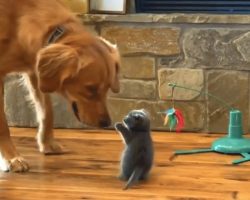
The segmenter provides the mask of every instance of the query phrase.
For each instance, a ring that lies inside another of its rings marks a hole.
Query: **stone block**
[[[229,26],[233,24],[248,25],[250,24],[250,16],[246,14],[247,15],[237,14],[224,14],[226,15],[216,14],[197,13],[193,14],[189,13],[188,14],[184,13],[175,13],[159,14],[153,13],[155,14],[145,13],[137,13],[135,14],[118,15],[102,14],[78,14],[79,18],[80,16],[83,21],[94,23],[99,22],[135,22],[139,23],[143,22],[143,23],[147,22],[153,24],[161,23],[168,24],[200,24],[204,25],[217,24],[229,25]],[[133,12],[133,9],[130,9],[130,12]]]
[[[150,81],[132,80],[127,79],[125,80],[121,80],[120,83],[120,91],[118,94],[112,93],[110,93],[110,96],[115,97],[125,98],[140,99],[155,99],[156,97],[156,81]]]
[[[249,45],[248,39],[241,35],[248,31],[244,29],[228,29],[224,28],[198,29],[191,28],[186,31],[182,36],[182,45],[184,57],[183,62],[179,63],[173,62],[173,65],[170,67],[184,66],[190,68],[199,68],[216,69],[239,70],[249,70],[249,64],[245,57],[247,57],[246,50]]]
[[[5,112],[6,116],[9,126],[18,127],[36,127],[37,125],[35,114],[32,108],[32,105],[28,102],[28,98],[27,97],[28,93],[24,87],[23,87],[19,76],[10,76],[5,79],[4,95],[5,107]]]
[[[245,131],[248,131],[249,113],[248,115],[249,97],[249,93],[248,74],[244,72],[232,71],[214,71],[212,70],[208,72],[206,77],[207,81],[207,91],[220,98],[230,106],[241,111],[243,115],[243,126]],[[227,133],[228,127],[229,114],[230,108],[217,101],[217,100],[209,96],[207,102],[208,109],[208,123],[207,121],[208,127],[208,131],[217,133],[219,132],[223,133]]]
[[[150,57],[122,57],[121,73],[123,78],[145,79],[151,79],[155,78],[155,59]]]
[[[108,14],[78,14],[78,18],[79,16],[81,18],[83,22],[88,23],[93,23],[112,22],[118,22],[122,23],[127,22],[148,22],[152,22],[153,20],[153,18],[151,14],[140,14],[136,13],[136,14],[117,15],[113,14],[112,15]]]
[[[158,71],[159,84],[158,87],[160,99],[163,100],[167,100],[171,99],[172,91],[172,87],[168,87],[168,83],[174,83],[178,85],[191,88],[196,90],[199,92],[196,92],[179,88],[175,88],[174,91],[174,99],[177,100],[193,100],[199,97],[201,97],[198,99],[203,99],[203,95],[200,93],[203,92],[204,86],[204,77],[203,70],[197,69],[193,69],[179,68],[175,69],[167,68],[163,68]]]
[[[250,17],[249,15],[233,14],[235,15],[227,14],[223,15],[219,14],[215,14],[197,13],[193,14],[187,13],[189,14],[183,13],[174,13],[170,14],[154,14],[153,17],[153,22],[164,23],[173,23],[192,24],[231,24],[249,24]]]
[[[241,55],[244,60],[249,63],[250,61],[250,54],[249,50],[250,46],[250,32],[248,32],[239,37],[235,40],[234,39],[234,43],[238,51]]]
[[[129,26],[103,26],[101,30],[101,35],[105,38],[117,44],[122,54],[141,53],[149,53],[159,55],[175,55],[180,53],[179,43],[180,29],[176,28],[160,27],[151,27]]]

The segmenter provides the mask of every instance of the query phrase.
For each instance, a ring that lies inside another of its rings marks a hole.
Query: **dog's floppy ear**
[[[120,64],[118,62],[117,64],[116,62],[115,67],[111,67],[113,66],[109,67],[111,68],[111,78],[110,76],[111,80],[110,80],[111,82],[111,88],[112,92],[117,93],[120,91],[119,73],[120,68]]]
[[[72,48],[68,46],[60,44],[51,44],[38,52],[36,70],[37,68],[40,90],[43,92],[53,92],[57,90],[64,79],[71,73],[78,68],[79,63],[78,58],[77,52]]]
[[[45,92],[53,92],[60,88],[61,85],[64,80],[77,74],[81,68],[87,65],[88,60],[84,60],[86,61],[85,65],[79,58],[77,51],[73,48],[69,46],[61,44],[51,44],[38,52],[36,68],[38,75],[40,91]]]
[[[120,55],[116,45],[113,44],[107,40],[101,37],[100,38],[100,39],[104,44],[107,48],[109,52],[110,53],[112,58],[115,62],[115,65],[110,63],[109,62],[110,79],[110,83],[112,92],[117,93],[119,92],[120,88],[119,78],[120,66]]]

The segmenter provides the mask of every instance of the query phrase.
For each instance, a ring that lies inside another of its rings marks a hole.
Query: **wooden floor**
[[[155,164],[152,170],[149,180],[127,191],[122,190],[124,183],[117,179],[119,164],[119,159],[123,146],[119,135],[113,131],[95,131],[73,130],[56,130],[56,135],[59,140],[70,152],[64,155],[56,156],[44,156],[38,153],[34,137],[35,133],[35,129],[12,129],[15,143],[18,149],[25,158],[29,161],[31,168],[30,172],[24,174],[0,173],[0,200],[82,200],[86,199],[111,200],[134,200],[141,199],[145,200],[149,199],[164,200],[203,200],[207,199],[220,200],[250,200],[250,163],[246,163],[238,166],[233,166],[229,163],[240,156],[234,156],[211,153],[193,155],[179,156],[170,160],[173,151],[179,149],[188,149],[205,147],[209,147],[211,142],[219,135],[179,133],[153,133],[153,139],[155,143]]]

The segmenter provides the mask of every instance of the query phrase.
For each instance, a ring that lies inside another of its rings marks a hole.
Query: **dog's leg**
[[[0,170],[6,171],[19,172],[23,172],[28,171],[29,167],[27,163],[17,152],[14,145],[11,140],[10,134],[7,122],[4,111],[4,84],[1,78],[0,83]]]
[[[24,74],[23,76],[25,84],[28,89],[30,96],[31,100],[33,103],[35,108],[37,119],[39,125],[37,137],[38,146],[40,151],[41,152],[45,154],[58,154],[62,153],[62,147],[59,143],[55,141],[53,133],[53,114],[51,102],[49,94],[45,94],[40,91],[38,87],[38,82],[36,77],[35,74]]]

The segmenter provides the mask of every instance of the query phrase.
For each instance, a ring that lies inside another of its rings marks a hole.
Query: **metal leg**
[[[210,148],[206,148],[208,149],[202,149],[186,150],[178,150],[174,152],[174,155],[184,155],[193,154],[202,153],[215,152],[217,152]],[[250,153],[240,153],[240,154],[243,158],[236,160],[233,161],[232,164],[236,165],[246,162],[250,161]]]
[[[240,156],[241,154],[243,158],[241,159],[235,160],[231,163],[235,165],[245,162],[250,161],[250,154],[248,153],[241,153]]]
[[[175,151],[175,155],[180,155],[191,154],[202,153],[213,152],[215,151],[210,148],[206,148],[208,149],[201,149],[187,150],[179,150]]]

